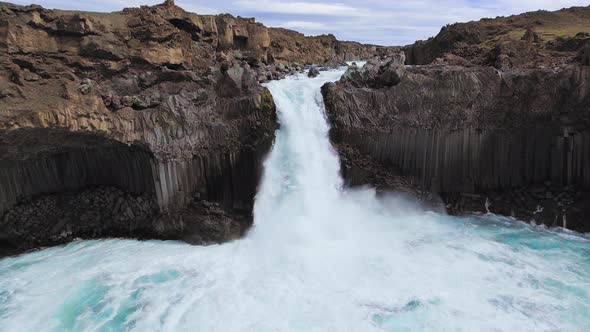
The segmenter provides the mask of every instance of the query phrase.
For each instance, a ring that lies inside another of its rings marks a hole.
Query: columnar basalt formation
[[[402,48],[404,53],[390,61],[370,62],[363,69],[351,68],[340,81],[322,88],[332,129],[331,136],[342,158],[343,171],[350,185],[371,183],[386,189],[436,193],[442,197],[448,212],[458,214],[466,212],[491,212],[582,231],[590,231],[587,219],[590,196],[590,69],[588,60],[590,7],[576,7],[553,12],[543,11],[445,26],[437,36]]]
[[[337,84],[327,84],[322,88],[332,129],[331,135],[343,159],[344,172],[350,184],[373,183],[385,189],[409,190],[395,185],[394,178],[403,176],[414,187],[441,195],[449,212],[458,213],[465,211],[490,211],[556,226],[562,226],[587,231],[590,226],[584,218],[590,186],[590,112],[590,67],[572,64],[559,69],[518,69],[501,71],[489,66],[457,66],[441,63],[423,66],[405,67],[398,58],[388,62],[369,62],[363,69],[351,68]]]
[[[50,10],[37,6],[20,6],[0,2],[0,191],[0,255],[63,242],[79,237],[126,236],[185,240],[192,243],[220,242],[240,236],[250,226],[252,205],[261,171],[261,162],[272,143],[277,123],[272,95],[258,83],[284,76],[309,64],[334,64],[349,58],[384,55],[388,50],[360,44],[339,52],[347,44],[330,37],[308,37],[279,29],[270,29],[250,18],[191,14],[167,1],[163,5],[128,9],[113,13],[96,13]]]

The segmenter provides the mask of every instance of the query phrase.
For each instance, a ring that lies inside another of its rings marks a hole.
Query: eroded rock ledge
[[[0,184],[0,255],[63,242],[79,237],[89,238],[109,236],[178,239],[200,244],[230,240],[241,235],[252,222],[252,205],[261,170],[261,161],[273,142],[276,125],[273,97],[258,83],[284,76],[312,64],[334,64],[362,57],[385,57],[396,49],[338,41],[331,35],[310,37],[288,30],[267,28],[253,19],[221,15],[199,15],[186,12],[167,0],[163,5],[128,9],[113,13],[96,13],[50,10],[37,6],[20,6],[0,2]]]
[[[486,207],[496,213],[544,223],[550,226],[562,226],[581,231],[590,231],[590,225],[587,221],[590,183],[590,115],[590,67],[575,63],[556,68],[522,68],[501,70],[488,66],[458,66],[438,61],[425,66],[403,66],[404,56],[399,57],[388,62],[369,62],[363,69],[351,68],[338,83],[325,85],[322,89],[332,130],[331,136],[342,158],[344,175],[351,185],[371,183],[383,189],[404,190],[418,194],[435,193],[441,196],[449,212],[457,214],[476,211],[486,212]]]

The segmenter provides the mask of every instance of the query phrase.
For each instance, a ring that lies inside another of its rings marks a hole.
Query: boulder
[[[525,33],[521,39],[522,40],[533,43],[539,43],[541,40],[540,36],[532,29],[528,27]]]
[[[402,79],[405,74],[405,67],[403,64],[399,64],[399,59],[395,59],[385,64],[385,65],[380,68],[380,73],[375,79],[376,85],[386,87],[390,87],[396,85],[401,82]]]
[[[391,59],[387,62],[383,62],[376,60],[370,60],[361,68],[354,66],[350,66],[342,77],[341,81],[346,82],[356,87],[364,87],[381,88],[394,86],[402,80],[405,74],[405,66],[399,63],[403,60],[403,55],[400,55]]]
[[[311,66],[308,72],[308,77],[313,78],[314,78],[320,75],[320,73],[319,69],[315,66]]]

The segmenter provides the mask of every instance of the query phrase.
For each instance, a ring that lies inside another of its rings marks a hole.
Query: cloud
[[[184,0],[186,1],[176,1],[175,3],[186,11],[195,13],[208,15],[213,14],[218,14],[224,12],[224,11],[216,7],[208,5],[200,4],[195,4],[194,1],[188,1]],[[164,1],[160,1],[158,2],[162,2]]]
[[[292,29],[302,29],[317,30],[321,29],[326,28],[326,24],[318,22],[302,21],[289,21],[280,25],[280,27]]]
[[[244,9],[261,13],[276,13],[283,14],[333,16],[346,17],[356,17],[369,15],[370,12],[361,8],[356,8],[352,6],[338,3],[299,2],[265,1],[259,1],[243,0],[234,2],[235,5]]]
[[[308,35],[332,33],[342,40],[352,40],[369,43],[389,45],[407,45],[418,39],[426,39],[437,34],[444,25],[457,22],[463,22],[488,17],[504,16],[542,9],[551,10],[574,6],[588,6],[588,0],[410,0],[394,2],[390,0],[298,0],[294,1],[280,0],[176,0],[176,4],[189,11],[201,14],[229,13],[254,18],[268,26],[283,27],[293,29]],[[8,0],[21,4],[27,4],[33,1],[49,8],[57,8],[102,11],[120,10],[125,7],[139,6],[144,4],[151,5],[163,2],[165,0],[80,0],[76,1],[66,0]]]

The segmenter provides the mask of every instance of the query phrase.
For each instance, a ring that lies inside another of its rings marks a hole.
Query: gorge
[[[116,240],[77,241],[71,244],[0,261],[0,330],[197,330],[290,331],[313,330],[353,330],[372,331],[481,329],[572,330],[589,325],[590,295],[589,239],[573,232],[547,229],[494,215],[459,218],[427,211],[406,196],[377,194],[373,189],[345,190],[339,172],[339,158],[330,143],[320,90],[323,82],[336,80],[344,69],[325,72],[313,79],[303,74],[267,84],[275,100],[280,126],[271,152],[264,165],[264,174],[254,209],[254,226],[243,239],[220,245],[197,247],[175,242]]]

